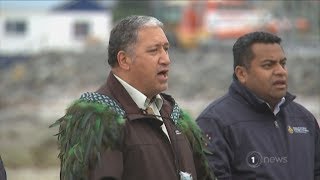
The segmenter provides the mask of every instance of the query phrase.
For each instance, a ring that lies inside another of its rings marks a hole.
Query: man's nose
[[[275,75],[276,74],[282,75],[287,73],[287,70],[285,66],[281,64],[279,64],[275,67],[277,68],[274,70]]]
[[[169,65],[171,62],[169,55],[169,52],[167,50],[163,49],[162,50],[161,52],[160,63],[163,64]]]

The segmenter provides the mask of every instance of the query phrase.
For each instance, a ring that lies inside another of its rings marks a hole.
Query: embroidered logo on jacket
[[[305,134],[309,133],[309,129],[308,131],[307,127],[294,127],[288,126],[288,132],[291,134],[295,133],[300,134]]]
[[[292,127],[290,126],[288,126],[288,132],[291,134],[293,134],[294,131]]]
[[[180,135],[182,133],[178,130],[175,130],[176,135]]]

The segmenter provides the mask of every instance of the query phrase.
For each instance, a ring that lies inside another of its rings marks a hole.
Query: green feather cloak
[[[80,180],[84,180],[88,179],[88,173],[90,168],[100,161],[101,153],[106,150],[114,150],[119,149],[124,135],[122,134],[125,121],[122,116],[112,105],[79,99],[72,104],[67,110],[66,115],[59,119],[49,127],[60,126],[58,135],[58,144],[60,151],[59,156],[61,163],[61,167],[60,178],[63,180],[71,180],[75,179]],[[180,110],[176,103],[174,110],[176,112],[171,116],[180,131],[187,136],[193,149],[194,155],[199,160],[198,165],[200,166],[201,174],[206,175],[200,180],[206,180],[215,179],[213,174],[210,170],[205,155],[204,139],[200,130],[195,121],[191,119],[189,115]]]

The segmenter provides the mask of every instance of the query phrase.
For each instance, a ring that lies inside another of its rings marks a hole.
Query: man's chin
[[[274,96],[273,95],[273,99],[274,99],[278,102],[280,102],[283,97],[285,97],[286,93],[280,93],[278,94]]]
[[[159,89],[160,92],[166,91],[168,89],[168,85],[167,84],[163,85],[165,84],[161,85],[161,87]]]

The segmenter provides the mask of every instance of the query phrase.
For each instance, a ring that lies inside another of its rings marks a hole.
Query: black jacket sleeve
[[[6,180],[7,179],[6,174],[6,173],[2,160],[0,155],[0,179],[2,180]]]
[[[196,120],[198,124],[204,133],[207,139],[208,143],[206,144],[207,148],[211,153],[206,155],[207,156],[209,163],[211,169],[213,169],[214,173],[219,180],[225,180],[230,179],[232,178],[231,173],[230,163],[228,162],[232,162],[233,156],[232,150],[229,143],[227,141],[228,133],[227,135],[226,129],[220,122],[219,120],[215,119],[212,117],[208,117],[202,116],[200,115]]]
[[[318,126],[316,119],[315,122],[316,120],[315,125],[316,123],[315,132],[315,161],[314,176],[315,176],[314,179],[316,180],[320,180],[320,133],[319,124]]]

